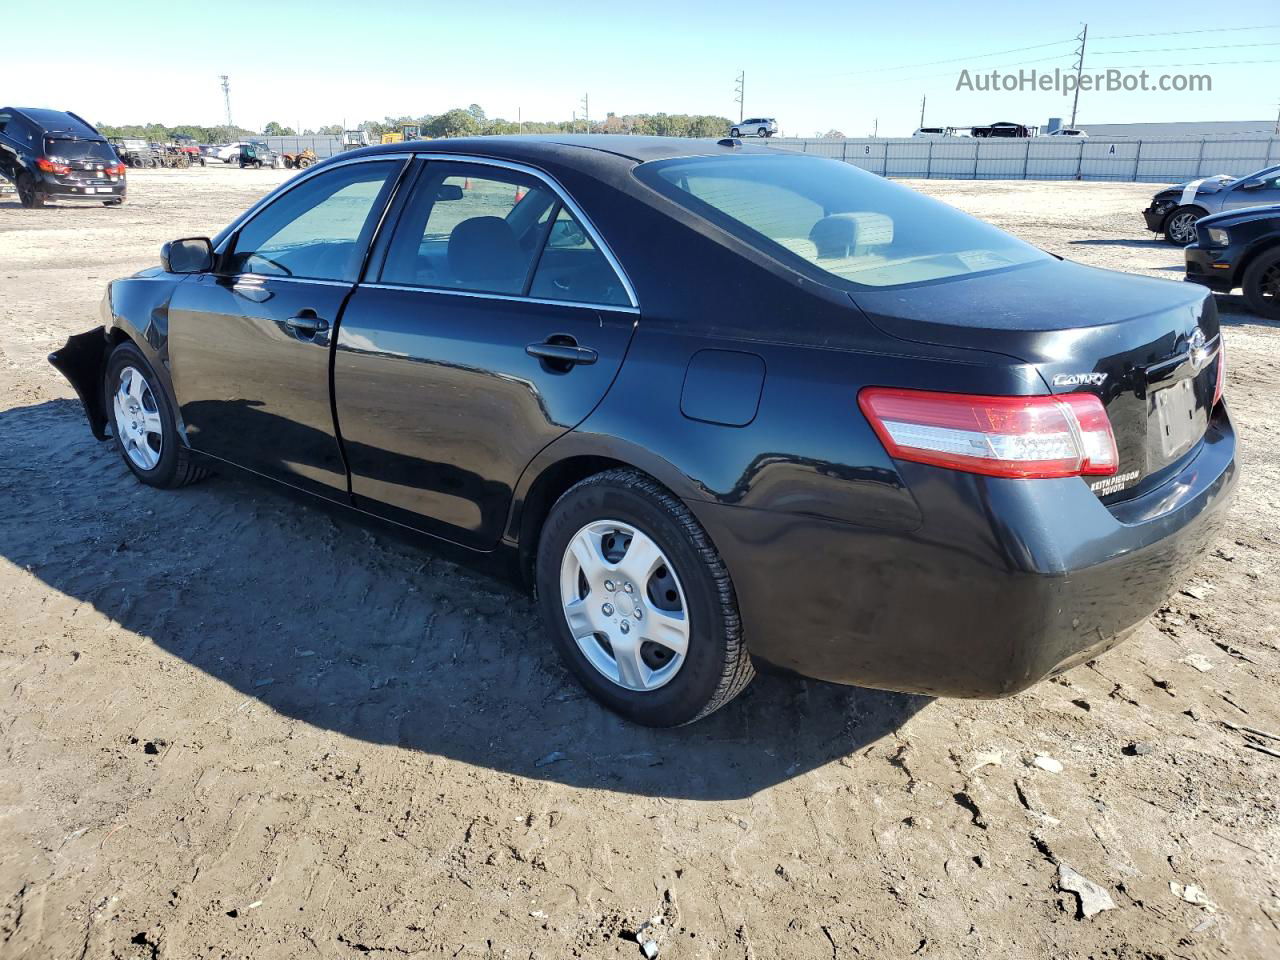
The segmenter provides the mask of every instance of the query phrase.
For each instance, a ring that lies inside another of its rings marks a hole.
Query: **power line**
[[[1172,67],[1188,67],[1230,65],[1248,65],[1280,63],[1278,59],[1269,59],[1265,60],[1242,60],[1184,63],[1176,63],[1162,64],[1161,68]],[[1110,65],[1108,69],[1142,69],[1149,70],[1152,66],[1148,64]]]
[[[971,55],[941,60],[894,66],[888,66],[864,70],[843,72],[826,76],[847,76],[871,73],[880,73],[886,70],[899,70],[953,63],[968,62],[972,60],[1049,47],[1075,42],[1074,40],[1061,40],[1048,43],[1033,45],[988,53]]]
[[[1184,47],[1138,49],[1128,50],[1096,52],[1094,56],[1102,56],[1132,54],[1138,54],[1208,50],[1248,48],[1272,46],[1280,46],[1280,41],[1270,42],[1231,44]]]
[[[1273,25],[1208,28],[1192,30],[1116,35],[1107,35],[1098,37],[1094,39],[1121,39],[1187,35],[1220,32],[1230,32],[1246,30],[1253,31],[1272,29],[1280,29],[1280,24]]]

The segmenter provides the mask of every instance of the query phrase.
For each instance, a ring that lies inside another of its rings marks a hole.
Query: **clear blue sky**
[[[852,136],[867,135],[878,118],[880,135],[906,135],[918,124],[921,95],[928,95],[927,124],[938,125],[1013,120],[1035,125],[1070,113],[1070,98],[1047,92],[987,93],[955,91],[960,70],[1070,68],[1075,36],[1087,20],[1091,37],[1085,66],[1212,74],[1212,93],[1084,93],[1078,124],[1159,120],[1274,119],[1280,99],[1280,7],[1272,0],[1246,0],[1214,7],[1184,0],[1042,4],[1009,0],[878,4],[805,0],[638,4],[368,1],[346,4],[265,0],[165,4],[162,0],[64,0],[53,9],[30,3],[15,5],[5,15],[5,53],[0,65],[0,102],[71,109],[96,122],[219,123],[223,112],[217,75],[231,75],[233,120],[256,130],[272,119],[290,127],[436,112],[477,102],[493,117],[567,120],[588,92],[592,117],[633,112],[712,113],[735,117],[734,76],[746,70],[746,112],[776,116],[786,134],[808,135],[834,128]],[[1210,27],[1233,30],[1122,38],[1117,35],[1204,31]]]

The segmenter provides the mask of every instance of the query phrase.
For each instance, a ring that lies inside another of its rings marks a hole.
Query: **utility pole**
[[[518,106],[517,110],[518,124],[518,133],[523,135],[522,112],[522,108]]]
[[[925,108],[927,97],[926,95],[922,96],[920,118],[919,127],[923,128],[925,119]]]
[[[742,70],[736,78],[735,85],[735,101],[739,106],[739,123],[742,123],[744,116],[743,110],[744,106],[745,76],[745,70]]]
[[[226,121],[229,136],[233,126],[229,92],[229,75],[220,75],[221,86],[224,97],[224,101]]]
[[[1274,132],[1276,135],[1280,135],[1280,104],[1278,104],[1278,110],[1276,123]]]
[[[1070,127],[1074,129],[1076,124],[1077,109],[1087,41],[1087,31],[1088,27],[1086,22],[1083,27],[1082,33],[1076,38],[1081,44],[1076,52],[1078,58],[1076,64],[1076,77],[1077,81],[1073,98],[1073,105],[1070,123]]]
[[[873,128],[872,139],[876,138],[878,135],[878,117],[873,120]]]
[[[589,94],[584,93],[581,101],[583,110],[585,132],[590,135],[589,106]]]

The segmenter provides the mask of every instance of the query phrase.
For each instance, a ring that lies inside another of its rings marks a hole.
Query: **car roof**
[[[582,168],[625,161],[637,163],[666,159],[704,156],[711,157],[747,154],[778,155],[777,149],[725,139],[642,136],[601,134],[591,135],[564,135],[551,134],[452,138],[374,145],[338,154],[331,159],[400,152],[469,154],[532,164],[555,162]]]
[[[91,139],[102,139],[101,134],[84,120],[71,113],[44,108],[7,107],[10,112],[19,114],[38,125],[46,134],[70,134],[76,137]]]

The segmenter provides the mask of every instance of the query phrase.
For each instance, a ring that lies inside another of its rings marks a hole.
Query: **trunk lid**
[[[1089,486],[1106,501],[1127,499],[1156,487],[1194,455],[1207,428],[1214,396],[1221,341],[1216,307],[1209,292],[1195,286],[1087,267],[1067,261],[1042,261],[1013,269],[900,289],[858,291],[852,299],[882,331],[904,340],[999,353],[1037,368],[1049,393],[1092,392],[1103,401],[1115,432],[1120,466],[1115,476],[1093,479]]]

